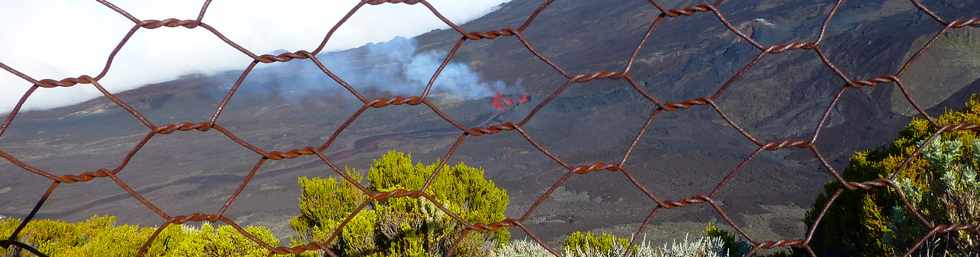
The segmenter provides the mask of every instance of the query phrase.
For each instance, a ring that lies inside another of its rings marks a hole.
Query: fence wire
[[[135,23],[112,51],[101,71],[95,76],[85,75],[61,79],[36,79],[0,62],[0,68],[32,83],[0,126],[0,137],[7,130],[29,97],[39,89],[92,85],[149,130],[144,137],[125,155],[118,166],[73,174],[57,176],[46,170],[35,167],[0,149],[0,157],[30,173],[47,178],[51,183],[34,207],[7,239],[0,241],[0,247],[18,247],[39,256],[47,256],[33,247],[17,240],[19,234],[59,186],[82,184],[98,179],[109,179],[164,221],[141,247],[138,255],[143,256],[156,237],[168,226],[193,222],[220,222],[231,226],[254,243],[268,250],[270,255],[320,251],[334,257],[339,256],[329,248],[345,225],[372,202],[404,197],[428,200],[465,227],[455,241],[454,246],[469,234],[515,228],[520,229],[555,256],[562,256],[524,224],[532,213],[571,177],[597,172],[620,173],[655,204],[634,234],[632,244],[660,210],[707,204],[753,248],[745,256],[750,256],[762,250],[778,248],[799,248],[816,257],[809,243],[823,216],[842,192],[886,187],[896,189],[906,206],[928,230],[903,256],[910,256],[930,238],[958,231],[980,229],[980,224],[936,224],[911,205],[892,177],[868,181],[847,181],[821,154],[815,142],[831,113],[845,91],[888,85],[897,87],[911,106],[937,129],[897,170],[901,170],[943,132],[967,130],[980,131],[980,124],[960,124],[941,126],[913,100],[900,78],[911,64],[942,35],[953,30],[980,26],[980,17],[946,20],[917,0],[910,0],[912,5],[942,27],[892,73],[866,79],[852,79],[832,62],[821,48],[829,24],[845,0],[837,0],[830,7],[814,40],[763,45],[733,26],[718,8],[725,0],[719,0],[673,9],[668,8],[654,0],[647,1],[660,12],[649,22],[649,27],[621,70],[576,74],[569,73],[536,49],[523,33],[554,0],[545,0],[516,28],[508,27],[492,31],[470,32],[448,19],[426,0],[362,0],[335,24],[313,50],[258,55],[239,45],[203,20],[211,0],[204,2],[196,19],[140,19],[106,0],[97,0],[101,4]],[[470,224],[425,191],[446,165],[440,165],[419,190],[370,191],[348,176],[324,153],[344,130],[369,109],[381,109],[398,105],[423,105],[459,131],[458,139],[438,161],[446,164],[467,138],[489,136],[502,133],[517,133],[567,172],[539,196],[522,215],[487,224]],[[128,104],[105,89],[99,81],[107,75],[117,53],[137,31],[164,28],[206,29],[228,45],[252,59],[207,121],[158,125]],[[369,99],[325,66],[317,56],[340,27],[362,7],[384,4],[420,5],[461,35],[419,95]],[[282,151],[272,151],[253,145],[222,126],[218,119],[245,79],[258,64],[308,60],[362,103],[361,107],[344,121],[323,144]],[[226,212],[266,162],[306,157],[317,158],[330,170],[355,186],[368,197],[333,232],[327,240],[289,247],[268,245],[226,216]],[[520,120],[481,127],[468,128],[450,117],[427,98],[437,78],[467,41],[504,39],[515,38],[534,56],[562,75],[566,81]],[[208,132],[216,131],[246,149],[258,154],[258,160],[218,212],[171,215],[137,192],[118,176],[130,161],[151,138],[176,133]],[[652,193],[634,178],[624,164],[659,113],[683,111],[695,107],[710,108],[757,148],[729,171],[726,176],[709,192],[677,200],[663,199]],[[734,222],[716,200],[720,190],[734,178],[742,167],[763,151],[778,151],[800,148],[811,152],[841,186],[832,194],[804,238],[769,241],[754,240]],[[726,89],[767,56],[791,51],[810,51],[843,82],[824,111],[811,137],[766,141],[759,140],[733,121],[716,103]],[[537,113],[574,84],[587,83],[596,80],[622,80],[646,99],[654,109],[618,163],[597,162],[580,165],[569,164],[534,140],[523,128]],[[641,49],[657,28],[666,22],[685,22],[684,18],[697,15],[712,15],[730,31],[757,50],[758,54],[719,86],[713,94],[676,102],[666,102],[649,93],[631,77],[631,67]]]

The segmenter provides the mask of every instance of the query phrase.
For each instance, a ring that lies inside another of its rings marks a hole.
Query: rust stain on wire
[[[620,71],[599,71],[582,74],[570,74],[539,51],[522,34],[546,8],[554,4],[555,0],[545,0],[516,28],[506,27],[490,31],[468,32],[442,14],[426,0],[362,0],[329,29],[321,42],[311,51],[303,50],[279,54],[256,54],[236,43],[203,20],[211,0],[205,0],[196,19],[190,20],[171,18],[142,20],[106,0],[97,1],[135,24],[112,50],[103,67],[95,77],[88,75],[58,79],[36,79],[0,62],[0,68],[32,84],[0,125],[0,138],[10,126],[28,98],[38,90],[91,85],[149,129],[142,140],[127,153],[116,167],[58,176],[20,160],[0,149],[0,157],[25,171],[49,179],[51,183],[34,207],[7,239],[0,241],[0,247],[18,247],[39,256],[47,256],[31,246],[17,240],[20,233],[60,185],[82,185],[97,179],[109,179],[148,209],[161,217],[163,223],[139,249],[139,256],[144,255],[160,232],[170,225],[204,221],[225,223],[259,246],[268,250],[270,255],[320,251],[331,256],[337,256],[329,247],[339,235],[340,229],[371,202],[404,197],[425,199],[465,226],[453,245],[472,232],[481,233],[513,228],[520,229],[555,256],[560,256],[559,252],[549,246],[533,231],[524,225],[530,215],[558,188],[574,176],[586,176],[590,173],[601,171],[620,173],[638,190],[647,195],[653,207],[634,234],[632,244],[660,210],[707,204],[752,247],[748,257],[760,250],[779,248],[799,248],[816,257],[809,245],[817,226],[839,195],[847,190],[870,190],[883,187],[898,188],[892,177],[870,181],[847,181],[824,158],[816,146],[816,140],[830,113],[846,90],[889,85],[897,86],[905,99],[919,114],[936,126],[932,117],[912,99],[900,77],[914,61],[941,36],[950,30],[980,26],[980,17],[962,18],[948,21],[917,0],[910,0],[916,11],[927,15],[943,27],[899,66],[894,73],[866,79],[852,79],[826,56],[821,46],[831,19],[836,15],[844,1],[836,0],[826,15],[815,40],[780,43],[766,46],[754,40],[731,24],[718,8],[725,0],[719,0],[671,9],[666,8],[655,0],[647,0],[660,13],[651,19],[648,29]],[[460,136],[438,163],[447,164],[466,137],[484,137],[504,133],[517,133],[550,159],[566,169],[566,173],[542,193],[522,215],[487,224],[469,224],[427,193],[426,189],[439,173],[438,168],[419,190],[399,190],[388,192],[372,192],[360,185],[336,166],[324,153],[344,130],[368,109],[381,109],[397,105],[424,105],[445,121],[459,130]],[[156,125],[138,111],[103,88],[99,81],[109,72],[115,56],[138,30],[179,28],[188,29],[205,29],[230,47],[253,59],[221,101],[208,121]],[[421,5],[461,36],[432,76],[425,89],[418,95],[368,99],[321,63],[317,56],[340,27],[363,6],[384,4]],[[318,147],[309,146],[296,149],[268,151],[250,143],[218,124],[218,119],[245,79],[258,64],[309,60],[364,105],[353,114]],[[327,240],[291,247],[267,245],[224,214],[266,162],[316,156],[331,171],[357,187],[368,199],[346,217]],[[466,41],[507,39],[517,39],[531,54],[565,78],[566,82],[538,104],[522,120],[475,128],[464,127],[426,99],[435,81]],[[258,161],[216,214],[198,213],[172,216],[131,188],[127,183],[117,176],[152,137],[180,132],[193,133],[207,133],[213,130],[256,154]],[[667,200],[657,197],[635,179],[625,165],[641,137],[645,134],[659,112],[682,111],[701,106],[710,107],[732,128],[757,148],[737,165],[710,191],[678,200]],[[743,231],[714,199],[717,195],[737,174],[741,167],[763,152],[795,149],[808,149],[841,186],[830,198],[816,218],[813,228],[801,239],[786,239],[771,241],[756,241]],[[765,142],[757,139],[731,119],[715,102],[733,82],[738,80],[765,57],[791,51],[812,51],[818,60],[842,79],[843,86],[833,97],[810,138]],[[575,165],[569,164],[533,139],[522,127],[543,108],[574,84],[607,80],[622,80],[649,101],[654,110],[625,152],[620,162],[608,163],[598,160],[591,163]],[[660,24],[667,22],[685,22],[684,18],[698,15],[713,15],[722,25],[760,52],[725,81],[713,94],[675,102],[663,102],[637,85],[631,76],[631,68],[641,49]],[[958,231],[980,229],[980,224],[934,224],[910,204],[901,190],[896,190],[905,205],[929,231],[904,256],[910,256],[929,238]],[[940,127],[902,164],[902,168],[919,155],[921,149],[945,132],[963,130],[980,130],[979,124],[957,124]]]

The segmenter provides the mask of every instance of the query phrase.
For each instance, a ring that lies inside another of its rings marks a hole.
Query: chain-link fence
[[[38,90],[90,85],[131,115],[149,131],[123,158],[118,166],[56,177],[52,172],[31,165],[0,149],[0,157],[30,173],[47,178],[51,183],[41,198],[8,238],[0,242],[3,247],[16,246],[40,256],[46,255],[17,239],[18,235],[32,219],[48,198],[59,186],[80,186],[95,179],[109,179],[164,221],[142,246],[139,252],[142,256],[157,236],[170,225],[204,221],[224,223],[233,227],[256,244],[269,250],[269,255],[321,251],[332,256],[337,256],[329,247],[349,221],[372,202],[402,197],[427,199],[466,228],[456,238],[457,243],[468,234],[512,228],[520,229],[556,256],[561,256],[524,224],[528,218],[557,189],[573,176],[581,176],[593,172],[610,172],[622,174],[640,191],[656,204],[635,233],[641,233],[658,211],[695,205],[708,205],[729,225],[753,247],[748,256],[762,250],[777,248],[799,248],[816,257],[809,243],[822,218],[838,196],[849,190],[867,190],[884,187],[899,188],[892,178],[869,181],[847,181],[823,156],[815,143],[831,112],[845,91],[871,87],[890,85],[898,88],[908,102],[923,118],[927,119],[938,129],[919,149],[935,140],[941,133],[959,130],[980,130],[979,124],[962,124],[941,126],[913,100],[901,78],[911,63],[945,33],[958,29],[980,26],[980,17],[952,20],[941,17],[917,0],[910,0],[911,4],[942,27],[892,73],[868,79],[852,79],[830,60],[821,48],[828,26],[844,1],[838,0],[830,7],[815,39],[808,41],[763,45],[736,28],[718,8],[725,1],[721,0],[671,10],[654,0],[648,2],[660,12],[650,20],[649,27],[627,61],[627,65],[621,71],[601,71],[584,74],[571,74],[542,54],[523,34],[540,14],[555,1],[545,0],[517,27],[483,32],[467,31],[444,16],[426,0],[362,0],[334,25],[314,49],[278,54],[256,54],[234,42],[203,20],[211,0],[205,1],[196,19],[184,20],[171,18],[159,20],[140,19],[105,0],[98,0],[101,4],[132,21],[134,25],[114,48],[101,71],[95,76],[85,75],[57,80],[34,78],[0,62],[0,67],[32,84],[0,126],[0,137],[8,129],[24,104]],[[501,133],[517,133],[550,159],[568,171],[539,196],[522,215],[505,219],[491,224],[470,224],[425,192],[444,165],[440,165],[419,190],[398,190],[387,192],[374,192],[361,186],[339,168],[324,153],[344,131],[368,109],[381,109],[397,105],[423,105],[459,131],[459,136],[440,159],[440,163],[447,163],[467,138],[492,136]],[[158,125],[106,89],[98,82],[107,75],[117,53],[137,31],[164,28],[206,29],[231,47],[250,57],[252,61],[236,80],[207,121]],[[459,33],[459,38],[419,95],[369,99],[325,66],[317,56],[336,32],[353,14],[369,5],[384,4],[422,5],[453,30]],[[221,125],[218,119],[250,73],[260,64],[309,60],[345,90],[360,101],[361,107],[345,120],[322,144],[284,151],[271,151],[249,143]],[[318,158],[324,165],[362,191],[368,198],[342,222],[327,240],[290,247],[267,245],[224,214],[265,163],[295,158]],[[469,128],[454,120],[427,98],[440,74],[467,41],[504,39],[515,38],[533,55],[566,78],[564,84],[540,102],[523,119],[483,127]],[[151,138],[185,132],[205,132],[213,129],[242,147],[258,155],[256,163],[217,213],[197,213],[175,216],[166,212],[132,188],[118,176],[130,161]],[[710,108],[746,139],[757,147],[751,154],[731,169],[711,191],[678,200],[663,199],[652,193],[634,178],[624,164],[659,113],[684,111],[692,108]],[[842,186],[833,193],[816,218],[815,222],[804,238],[772,241],[754,240],[737,225],[715,199],[722,188],[732,180],[743,166],[764,151],[776,151],[794,148],[808,150]],[[793,51],[809,51],[842,80],[842,86],[837,90],[810,137],[789,139],[768,142],[759,140],[730,118],[716,103],[728,87],[766,57]],[[646,120],[619,163],[597,162],[581,165],[567,163],[532,138],[522,127],[542,109],[573,85],[596,80],[624,80],[656,110]],[[649,93],[631,77],[631,68],[641,49],[658,27],[667,22],[682,22],[687,16],[712,15],[729,30],[758,51],[754,58],[721,84],[712,94],[677,102],[666,102]],[[929,229],[905,255],[909,256],[927,240],[941,234],[980,228],[980,224],[936,224],[913,207],[899,190],[895,189],[918,221]],[[903,163],[903,167],[919,154],[918,150]]]

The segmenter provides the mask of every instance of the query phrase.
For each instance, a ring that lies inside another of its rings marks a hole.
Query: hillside
[[[358,106],[356,100],[340,90],[308,61],[264,68],[248,79],[219,122],[246,140],[266,149],[284,150],[322,143]],[[153,138],[119,176],[173,215],[215,211],[259,158],[214,131],[205,133],[180,133]],[[641,139],[626,166],[651,192],[664,199],[678,199],[711,189],[727,171],[756,148],[708,107],[696,107],[689,110],[658,115],[648,133]],[[126,113],[103,98],[71,106],[22,113],[0,141],[0,148],[29,163],[65,175],[115,166],[147,131]],[[733,120],[764,141],[808,137],[842,82],[809,51],[769,56],[728,90],[717,103]],[[666,101],[680,101],[709,94],[758,53],[722,26],[714,16],[703,14],[664,21],[638,54],[632,75],[647,91]],[[623,81],[603,80],[570,88],[525,127],[532,137],[569,163],[618,162],[653,108]],[[621,69],[657,12],[646,0],[554,1],[525,33],[530,43],[571,74]],[[760,239],[795,238],[802,236],[802,209],[810,206],[828,176],[808,151],[762,152],[719,196],[729,214]],[[875,0],[846,2],[830,25],[822,48],[849,77],[863,79],[894,72],[910,53],[941,28],[907,2]],[[573,178],[533,215],[530,227],[549,240],[573,230],[607,229],[624,234],[644,219],[654,205],[617,173],[595,173]],[[459,133],[426,108],[418,106],[368,110],[326,153],[340,165],[365,169],[369,161],[391,148],[414,153],[416,159],[435,160],[446,151]],[[909,106],[893,86],[848,91],[840,100],[818,142],[821,152],[840,168],[853,150],[886,143],[910,117]],[[488,176],[511,193],[510,215],[519,215],[564,172],[515,133],[468,139],[452,160],[486,168]],[[943,38],[910,67],[905,80],[916,100],[934,114],[959,104],[966,94],[980,90],[980,38],[976,30],[964,29]],[[530,93],[531,101],[491,120],[516,121],[565,81],[562,76],[534,57],[514,38],[466,42],[454,61],[478,75],[480,83],[502,82],[502,90]],[[240,71],[230,71],[212,76],[194,75],[117,94],[158,124],[206,120]],[[313,157],[267,163],[228,214],[244,224],[267,224],[286,236],[286,217],[296,214],[296,177],[331,174]],[[814,39],[831,2],[793,1],[728,2],[720,8],[733,25],[765,45]],[[417,49],[411,54],[445,53],[460,36],[451,30],[436,30],[411,39],[400,39],[321,56],[328,67],[357,84],[380,84],[361,88],[371,98],[404,92],[372,77],[400,64],[401,56],[380,55],[378,49]],[[94,214],[114,214],[123,222],[155,225],[162,222],[107,179],[85,185],[60,187],[38,216],[79,220]],[[0,181],[0,215],[21,216],[28,212],[48,182],[5,163]],[[699,223],[718,218],[708,207],[673,210],[657,214],[650,238],[700,229]],[[535,1],[514,1],[462,27],[469,31],[486,31],[518,26],[539,3]],[[448,96],[438,102],[442,109],[468,126],[480,125],[495,115],[488,98],[477,95],[459,100]],[[980,14],[980,2],[945,0],[928,3],[944,17],[972,17]],[[412,82],[412,72],[382,77]],[[665,6],[686,6],[682,1],[666,1]],[[382,22],[398,22],[391,16]]]

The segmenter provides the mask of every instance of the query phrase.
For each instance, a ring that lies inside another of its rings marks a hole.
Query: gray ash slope
[[[320,144],[360,105],[307,62],[292,62],[249,78],[219,121],[245,139],[271,151]],[[172,215],[215,212],[259,158],[213,131],[154,136],[120,177]],[[659,114],[625,166],[653,193],[663,199],[677,199],[710,190],[725,174],[755,148],[708,107]],[[67,175],[116,165],[147,131],[126,113],[102,98],[76,105],[21,114],[0,142],[0,148],[36,166]],[[762,141],[810,137],[823,110],[843,83],[810,52],[799,51],[767,57],[722,95],[718,103],[729,116]],[[608,80],[573,86],[526,125],[527,133],[569,163],[618,162],[653,107],[623,82]],[[711,93],[758,52],[727,30],[709,13],[662,22],[639,54],[631,74],[650,93],[666,101],[679,101]],[[531,43],[571,74],[621,69],[657,12],[647,1],[555,1],[524,34]],[[762,152],[718,196],[728,214],[761,239],[796,238],[801,236],[800,210],[810,205],[829,176],[806,150]],[[903,1],[863,1],[845,3],[831,24],[822,47],[831,60],[855,80],[893,73],[910,53],[941,27]],[[573,230],[607,229],[622,234],[643,220],[654,204],[617,173],[598,173],[574,177],[529,218],[529,227],[550,240]],[[435,161],[456,139],[451,126],[423,107],[400,107],[366,111],[327,152],[338,164],[362,169],[388,149],[412,152],[418,161]],[[834,110],[817,144],[824,155],[842,169],[850,152],[886,143],[910,117],[910,109],[894,86],[848,90]],[[959,106],[968,94],[980,90],[980,39],[969,29],[951,33],[926,52],[903,77],[915,99],[933,114]],[[468,139],[453,159],[486,168],[488,176],[511,194],[510,216],[518,216],[564,171],[514,133]],[[497,121],[515,121],[564,82],[562,76],[530,54],[515,38],[466,42],[454,61],[465,65],[486,81],[500,81],[532,95],[532,102],[498,117]],[[241,223],[271,225],[282,235],[287,235],[286,220],[296,213],[296,176],[325,176],[332,174],[319,162],[309,158],[267,163],[228,213]],[[117,94],[159,124],[206,120],[239,71],[232,71],[212,76],[190,76]],[[764,45],[813,40],[832,1],[760,1],[726,3],[720,9],[734,25]],[[121,222],[155,225],[163,222],[106,179],[59,188],[39,216],[78,220],[94,214],[118,215]],[[0,215],[23,216],[48,184],[45,180],[5,163],[0,188]],[[517,26],[539,3],[535,1],[515,1],[462,26],[469,31],[485,31]],[[467,125],[477,125],[492,115],[489,98],[439,102],[440,108]],[[387,60],[370,54],[369,46],[322,56],[328,68],[340,57],[353,60],[341,77],[374,71]],[[718,219],[709,208],[695,207],[662,212],[653,223],[677,225]],[[414,38],[418,53],[447,51],[460,36],[451,30],[437,30]],[[977,17],[980,2],[928,1],[944,17]],[[370,97],[390,96],[392,89],[361,88]],[[655,228],[647,232],[671,234],[685,231]],[[674,1],[665,6],[685,6],[691,3]],[[286,76],[274,76],[280,67]],[[292,74],[313,79],[292,79]]]

